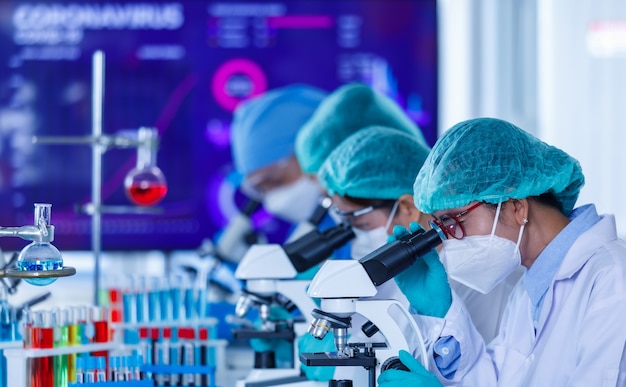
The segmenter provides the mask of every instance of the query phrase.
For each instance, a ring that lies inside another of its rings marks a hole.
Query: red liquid
[[[127,190],[127,194],[131,200],[137,205],[148,206],[153,205],[160,201],[166,194],[168,189],[167,184],[155,182],[138,182],[132,184]]]
[[[31,381],[30,386],[33,387],[54,387],[54,376],[53,357],[32,358],[32,366],[30,374]],[[53,334],[53,328],[32,328],[32,348],[53,348],[54,339]]]
[[[104,343],[109,342],[109,327],[107,321],[93,321],[95,332],[94,343]],[[93,356],[102,356],[106,358],[106,373],[108,376],[109,368],[109,362],[108,351],[95,351],[90,354]]]

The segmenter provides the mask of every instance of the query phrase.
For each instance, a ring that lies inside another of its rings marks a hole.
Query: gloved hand
[[[407,269],[393,278],[402,292],[407,298],[412,306],[419,314],[429,316],[443,318],[449,309],[452,302],[451,290],[444,267],[435,248],[417,260]],[[390,235],[388,239],[390,242],[400,238],[410,233],[413,233],[423,228],[416,222],[410,222],[410,231],[404,227],[396,224],[393,229],[393,235]]]
[[[405,387],[409,386],[432,387],[441,387],[442,385],[436,376],[427,371],[422,364],[417,361],[412,355],[402,349],[399,353],[399,359],[410,371],[391,369],[382,372],[377,381],[379,387]]]
[[[304,353],[327,352],[337,351],[334,342],[334,336],[331,334],[326,335],[323,340],[319,340],[307,333],[298,338],[298,354]],[[335,366],[307,366],[301,363],[301,369],[308,380],[317,381],[323,381],[323,382],[332,380],[335,370]]]
[[[293,347],[291,341],[284,339],[264,339],[254,338],[250,340],[250,345],[255,352],[275,352],[275,360],[277,368],[284,368],[288,364],[293,364]],[[269,321],[276,321],[292,319],[292,315],[283,308],[274,305],[270,307],[270,312]],[[259,329],[262,322],[259,319],[254,322],[254,325]]]

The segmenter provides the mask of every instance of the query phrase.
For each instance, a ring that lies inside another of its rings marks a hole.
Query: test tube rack
[[[0,343],[0,349],[2,349],[7,360],[7,380],[11,380],[11,387],[31,387],[27,370],[28,360],[33,358],[50,357],[61,355],[96,352],[104,351],[109,352],[138,349],[137,346],[124,345],[118,342],[87,344],[49,349],[24,349],[22,340]],[[216,364],[212,366],[194,366],[180,365],[176,366],[154,365],[141,365],[141,370],[145,372],[185,374],[211,374],[211,382],[207,387],[217,387],[216,380],[225,371],[225,351],[228,341],[219,339],[210,339],[204,344],[215,349],[215,356]],[[154,380],[139,380],[137,381],[126,381],[76,384],[71,382],[68,387],[143,387],[154,386]]]
[[[118,347],[119,344],[112,342],[105,343],[87,344],[75,346],[71,346],[49,349],[40,349],[10,348],[4,350],[4,355],[7,360],[7,380],[11,380],[11,387],[30,387],[27,369],[27,364],[29,359],[62,355],[103,351],[110,351]],[[23,345],[23,341],[12,342]]]

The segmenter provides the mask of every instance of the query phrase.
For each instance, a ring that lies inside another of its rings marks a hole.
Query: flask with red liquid
[[[134,204],[142,206],[151,206],[156,204],[163,199],[167,192],[168,188],[165,177],[161,170],[156,166],[156,152],[158,145],[157,133],[155,129],[142,127],[138,133],[138,140],[140,144],[137,151],[137,162],[136,167],[127,174],[124,181],[124,185],[127,196]]]

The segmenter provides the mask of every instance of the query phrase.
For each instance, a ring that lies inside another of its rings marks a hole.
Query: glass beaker
[[[17,264],[17,269],[21,271],[35,271],[37,272],[51,270],[59,270],[63,269],[63,262],[61,254],[58,249],[49,242],[45,241],[34,241],[22,249],[18,257]],[[51,204],[47,204],[35,203],[34,217],[35,225],[39,227],[42,233],[42,240],[52,240],[48,234],[52,230],[47,230],[50,225],[50,214]],[[43,286],[48,285],[56,281],[56,278],[22,278],[28,283],[38,286]]]
[[[127,173],[124,183],[125,190],[128,197],[131,201],[137,205],[144,206],[150,206],[159,202],[166,194],[168,189],[166,180],[161,170],[156,166],[157,134],[156,130],[152,128],[140,128],[138,134],[138,141],[141,143],[137,150],[137,162],[136,167]]]

